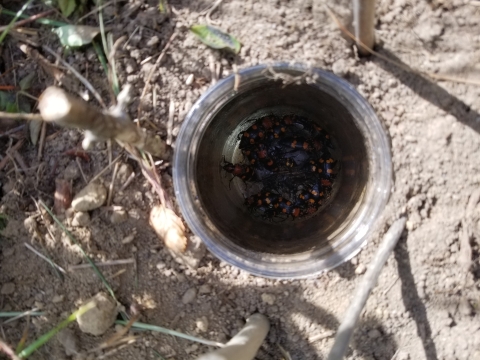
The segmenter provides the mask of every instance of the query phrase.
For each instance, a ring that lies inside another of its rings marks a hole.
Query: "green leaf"
[[[8,219],[6,215],[2,214],[0,214],[0,231],[5,229],[6,228],[8,223]]]
[[[21,80],[19,82],[20,87],[23,91],[27,90],[31,87],[32,83],[33,80],[36,74],[34,71],[26,76]]]
[[[71,15],[75,9],[76,8],[76,4],[75,0],[58,0],[58,4],[61,11],[64,16],[67,17]]]
[[[19,111],[17,104],[15,102],[11,102],[6,104],[5,111],[8,113],[18,113]]]
[[[229,34],[224,32],[217,28],[207,25],[193,25],[190,29],[202,42],[211,47],[215,49],[226,49],[231,51],[236,54],[240,53],[241,43],[235,38]]]
[[[38,141],[41,130],[43,123],[42,121],[35,120],[31,120],[29,123],[30,140],[35,147]]]
[[[96,27],[79,25],[68,25],[60,27],[53,30],[58,36],[60,41],[63,46],[74,47],[79,47],[91,43],[94,38],[100,33],[100,29]]]

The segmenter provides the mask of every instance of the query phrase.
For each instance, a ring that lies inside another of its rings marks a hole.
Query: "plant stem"
[[[18,12],[17,12],[12,20],[4,31],[0,35],[0,46],[6,36],[10,30],[14,25],[16,21],[22,14],[27,8],[31,3],[34,0],[28,0]]]
[[[42,346],[47,342],[56,334],[61,330],[77,319],[78,316],[80,316],[95,306],[95,302],[89,302],[89,303],[81,307],[67,318],[60,323],[54,328],[39,338],[33,343],[26,348],[18,354],[19,357],[24,359],[31,355],[32,353]]]

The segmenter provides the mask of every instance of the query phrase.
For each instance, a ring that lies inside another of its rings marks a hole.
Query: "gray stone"
[[[128,219],[128,213],[123,208],[115,206],[111,215],[110,218],[111,223],[115,225],[118,224],[120,224],[124,222]]]
[[[2,285],[0,292],[3,295],[10,295],[14,293],[15,291],[15,284],[10,282]]]
[[[70,356],[78,354],[77,338],[72,330],[68,329],[64,329],[57,334],[57,339],[64,348],[66,356]]]
[[[262,301],[267,304],[269,305],[273,305],[275,302],[275,296],[271,294],[265,293],[264,292],[261,296]]]
[[[90,215],[87,213],[89,212],[76,212],[72,220],[72,226],[77,227],[85,227],[89,225],[90,221]]]
[[[368,332],[368,337],[372,339],[376,339],[380,337],[381,337],[381,335],[380,331],[376,329],[373,329]]]
[[[211,291],[211,289],[210,285],[206,284],[199,286],[199,294],[209,294]]]
[[[195,288],[189,288],[184,294],[182,298],[182,302],[183,304],[187,304],[193,302],[196,296],[197,292]]]
[[[75,211],[80,212],[85,212],[93,210],[98,208],[103,205],[106,200],[107,196],[107,192],[106,188],[102,185],[97,183],[90,183],[75,196],[72,202],[72,207]]]
[[[77,316],[77,321],[82,332],[97,336],[106,332],[114,323],[118,312],[116,304],[111,298],[104,293],[99,293],[85,303],[93,302],[95,305],[94,307],[78,317]]]

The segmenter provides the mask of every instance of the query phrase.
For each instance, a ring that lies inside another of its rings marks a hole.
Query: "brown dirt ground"
[[[219,261],[205,251],[194,268],[176,263],[147,225],[147,213],[157,199],[135,163],[124,156],[123,163],[130,164],[137,176],[123,192],[116,192],[112,203],[128,210],[128,221],[112,224],[109,209],[93,210],[89,226],[69,227],[92,258],[99,261],[135,257],[138,265],[102,268],[122,304],[128,307],[136,302],[142,309],[141,321],[223,342],[238,331],[247,315],[259,311],[270,317],[272,328],[256,359],[282,359],[278,343],[296,359],[324,359],[350,299],[388,224],[404,213],[408,218],[407,229],[385,267],[363,313],[348,354],[348,359],[480,359],[479,288],[480,265],[478,259],[480,239],[479,207],[466,219],[466,204],[480,183],[480,86],[448,82],[434,82],[398,68],[378,58],[360,59],[328,18],[320,1],[308,0],[224,0],[211,17],[219,26],[239,38],[244,46],[236,60],[231,56],[205,47],[187,30],[189,25],[207,22],[201,12],[213,2],[200,0],[169,0],[175,11],[169,18],[158,15],[156,0],[130,1],[105,8],[106,22],[113,27],[114,39],[127,34],[129,41],[116,52],[120,82],[133,84],[136,98],[130,109],[134,118],[146,74],[155,60],[141,64],[149,56],[156,58],[174,30],[179,33],[153,78],[156,100],[150,90],[142,118],[152,120],[161,136],[165,136],[169,101],[174,100],[177,110],[173,132],[175,136],[188,110],[211,83],[210,62],[222,64],[221,78],[231,73],[233,60],[241,67],[281,60],[303,62],[333,71],[351,82],[370,102],[388,130],[392,144],[395,179],[395,187],[380,230],[357,257],[338,268],[313,280],[277,281],[255,277]],[[83,301],[104,288],[90,269],[70,272],[60,281],[49,265],[24,247],[24,242],[32,243],[64,268],[84,261],[78,251],[48,218],[39,217],[32,198],[53,204],[55,178],[72,178],[74,195],[85,185],[74,159],[62,153],[81,144],[82,133],[49,126],[44,155],[37,161],[37,148],[27,141],[19,151],[29,169],[23,174],[10,161],[0,174],[3,190],[0,209],[10,220],[1,237],[0,284],[14,283],[14,292],[0,295],[0,311],[19,311],[41,306],[46,315],[32,319],[29,335],[30,340],[49,330]],[[452,74],[471,79],[480,79],[480,11],[479,2],[466,0],[396,1],[378,0],[376,27],[380,53],[421,70]],[[141,331],[137,342],[108,357],[112,359],[157,358],[154,350],[166,358],[190,360],[210,348],[161,334]],[[8,36],[2,52],[3,71],[17,64],[12,76],[0,77],[0,85],[10,85],[32,72],[37,72],[30,94],[37,96],[53,81],[36,63],[18,50],[16,40]],[[94,51],[88,47],[65,54],[67,61],[82,72],[108,100],[108,84]],[[79,162],[88,180],[109,164],[106,144],[99,144],[89,153],[92,160]],[[68,358],[60,344],[53,340],[33,355],[31,359]],[[76,325],[71,325],[83,354],[114,332],[113,328],[100,339],[81,333]],[[2,326],[2,335],[11,345],[19,342],[26,320]],[[473,253],[469,270],[465,270],[461,235],[467,223],[471,223],[469,238]],[[345,22],[350,19],[350,2],[331,3],[332,8]],[[40,27],[38,40],[60,50],[59,44],[46,27]],[[28,217],[38,225],[38,237],[34,237],[23,225]],[[185,304],[181,301],[186,290],[198,290],[193,302]],[[190,87],[185,83],[190,73],[207,84]],[[171,193],[171,167],[165,166],[164,183]],[[3,159],[9,140],[17,138],[1,137],[1,155]],[[131,243],[121,243],[135,228],[136,234]],[[109,185],[111,170],[101,177]],[[96,25],[95,17],[89,17],[84,23]],[[19,2],[4,4],[17,10]],[[29,15],[41,11],[38,7],[29,10]],[[114,158],[121,149],[113,146]]]

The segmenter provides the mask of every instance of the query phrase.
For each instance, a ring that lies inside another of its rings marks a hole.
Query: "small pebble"
[[[111,223],[115,225],[120,224],[124,222],[128,219],[128,215],[126,211],[122,208],[117,206],[115,206],[111,215],[110,218]]]
[[[107,192],[106,188],[102,185],[97,183],[90,183],[75,196],[72,202],[72,207],[75,211],[80,212],[85,212],[93,210],[98,208],[102,206],[106,200],[107,196]]]
[[[116,179],[116,183],[119,185],[123,185],[130,177],[133,172],[133,169],[131,165],[127,163],[122,163],[119,167],[117,173]]]
[[[97,336],[105,333],[114,323],[118,312],[116,304],[111,298],[104,293],[98,293],[96,296],[84,303],[86,304],[93,300],[96,306],[78,317],[77,316],[77,321],[82,332]]]
[[[3,295],[10,295],[14,293],[15,291],[15,284],[10,282],[2,285],[0,292]]]
[[[209,324],[208,319],[204,316],[200,317],[202,318],[196,320],[196,325],[199,332],[205,332],[208,330],[208,326]]]
[[[77,227],[85,227],[89,225],[90,221],[90,216],[88,212],[76,212],[72,220],[72,226]]]
[[[473,309],[470,303],[469,302],[466,298],[462,298],[460,301],[459,306],[459,310],[461,314],[465,316],[468,316],[472,315],[473,311]]]
[[[356,268],[355,270],[355,274],[360,275],[365,273],[366,272],[366,268],[364,264],[360,263]]]
[[[381,337],[381,335],[380,331],[376,329],[373,329],[368,332],[368,337],[372,339],[376,339],[380,337]]]
[[[55,295],[52,299],[52,303],[59,303],[63,301],[64,299],[64,295]]]
[[[199,294],[209,294],[211,291],[211,289],[210,285],[206,284],[199,286]]]
[[[69,329],[64,329],[57,334],[57,339],[64,348],[65,352],[66,355],[69,356],[78,354],[77,338],[76,337],[73,331]]]
[[[194,288],[189,288],[185,293],[182,298],[182,302],[183,304],[187,304],[193,302],[196,296],[196,289]]]
[[[194,80],[194,74],[190,74],[187,78],[186,81],[186,85],[190,86],[190,84],[191,86]]]
[[[156,266],[158,270],[161,270],[165,268],[166,266],[167,265],[163,262],[158,262]]]
[[[341,77],[345,76],[348,72],[347,63],[345,59],[340,59],[335,62],[334,62],[332,66],[332,70],[334,74]]]
[[[261,296],[263,302],[267,304],[272,305],[275,303],[275,296],[271,294],[263,293]]]
[[[155,45],[159,43],[159,39],[158,36],[154,36],[148,40],[147,45],[149,47],[153,47]]]

